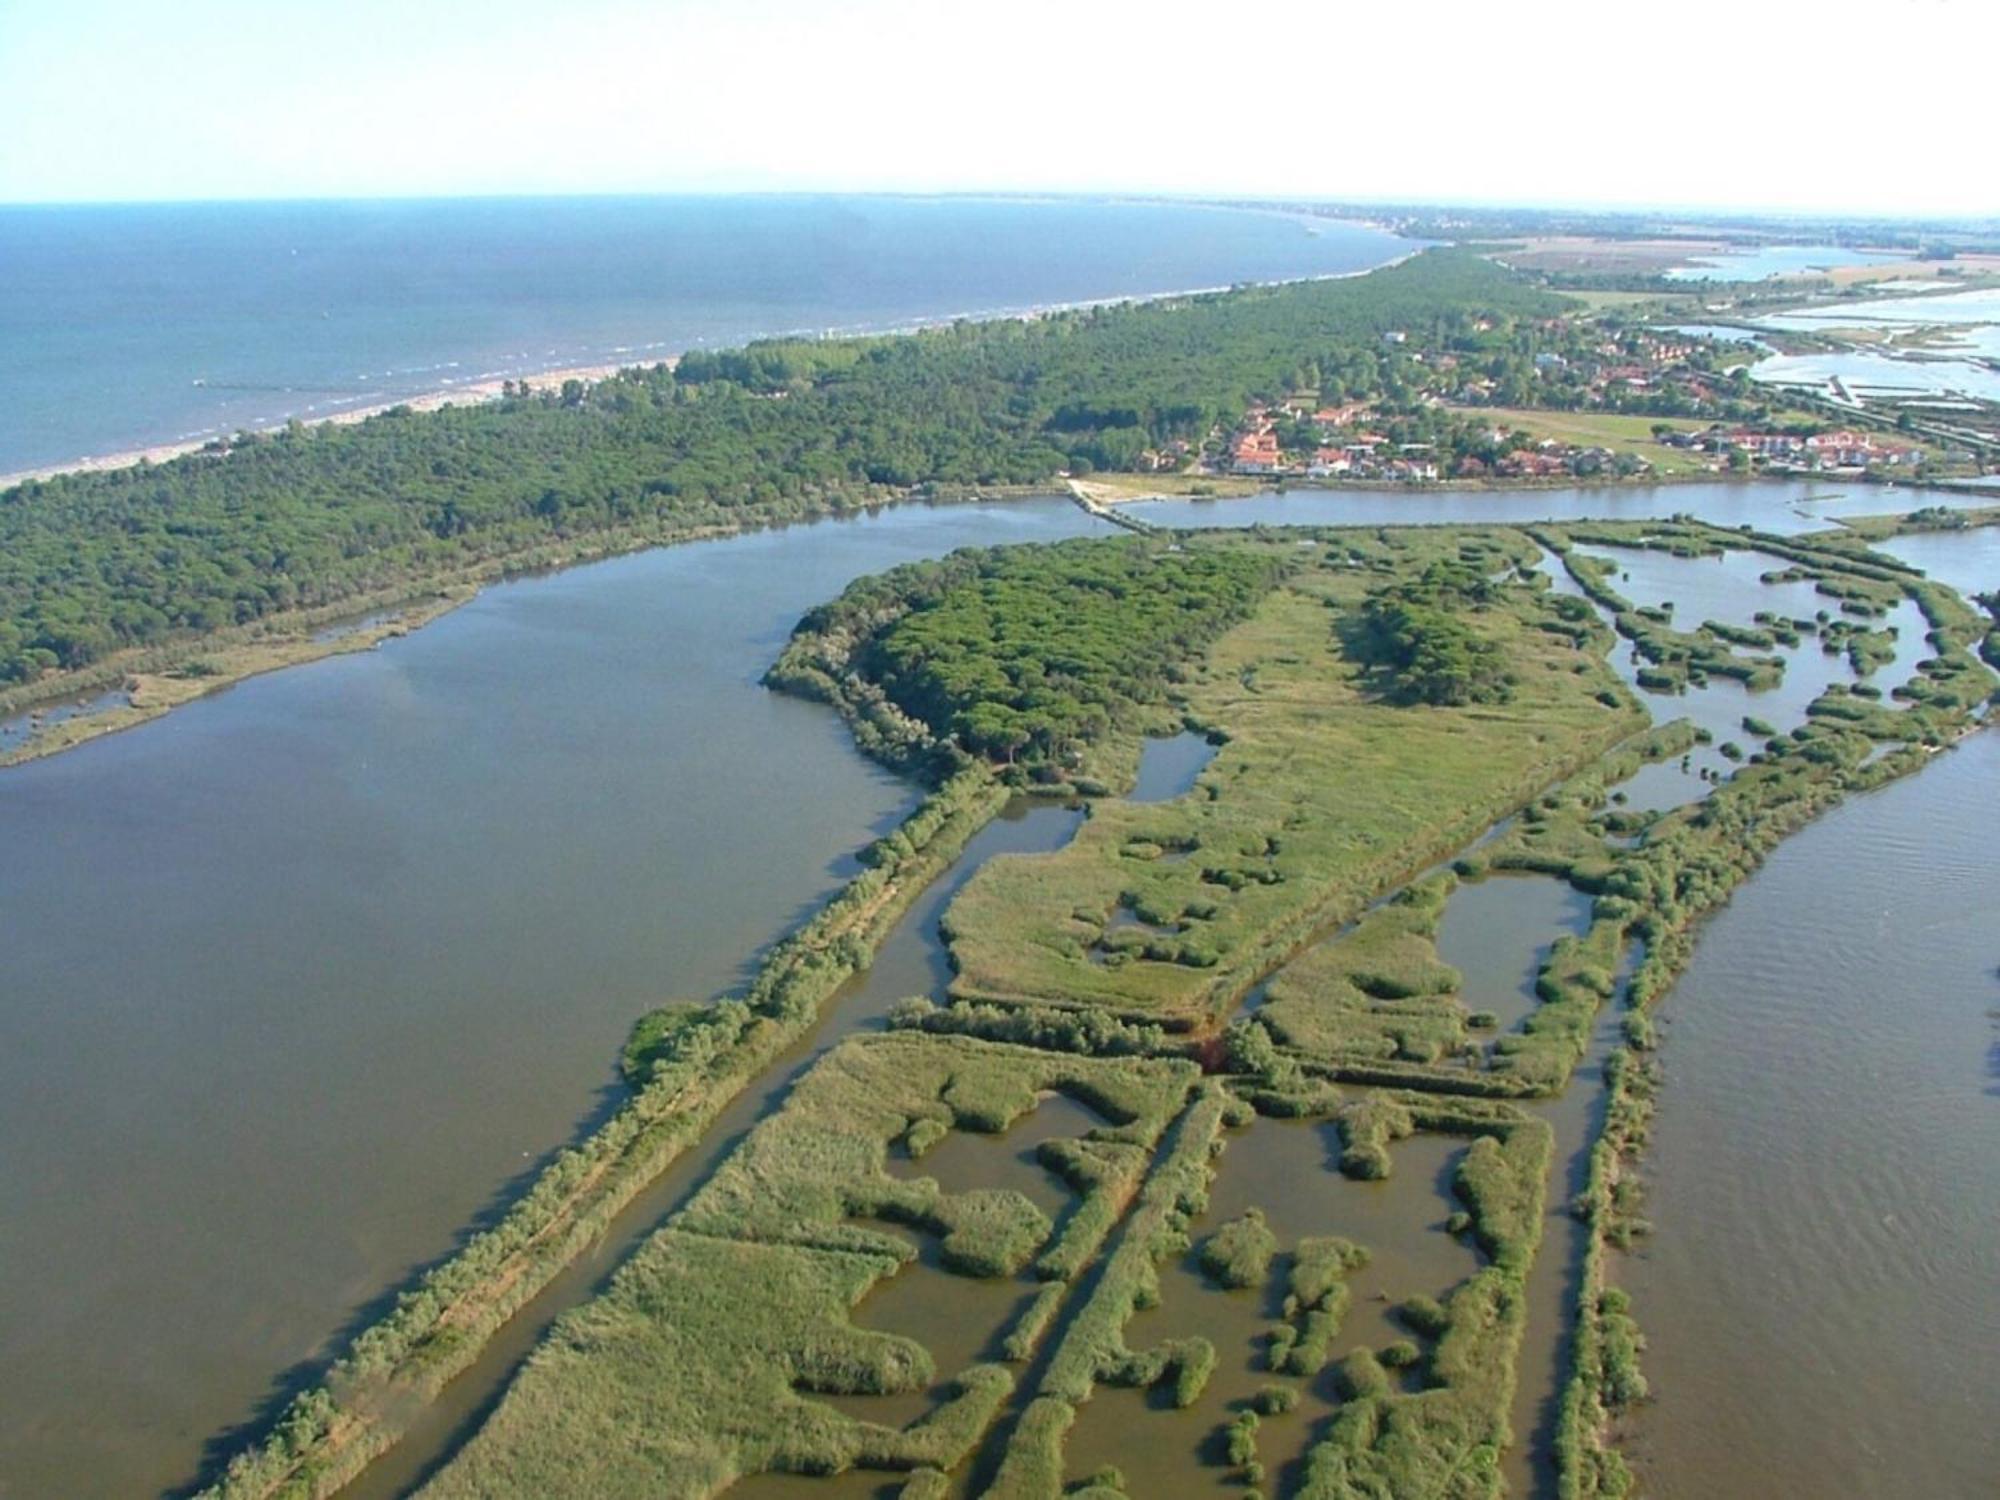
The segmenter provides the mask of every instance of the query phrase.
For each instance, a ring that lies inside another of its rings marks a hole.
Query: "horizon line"
[[[1145,202],[1279,210],[1313,208],[1352,210],[1356,219],[1370,213],[1411,214],[1459,210],[1480,213],[1531,212],[1622,217],[1693,215],[1774,222],[1930,226],[1977,230],[2000,227],[2000,210],[1988,213],[1865,211],[1654,202],[1586,202],[1526,199],[1456,199],[1418,195],[1404,198],[1136,188],[864,187],[745,187],[534,189],[478,191],[317,193],[144,198],[0,199],[0,210],[241,207],[301,205],[598,200],[787,198]]]

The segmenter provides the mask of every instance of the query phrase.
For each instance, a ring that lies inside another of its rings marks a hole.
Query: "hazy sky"
[[[2000,4],[1993,0],[1399,0],[1252,5],[1149,0],[313,0],[0,0],[0,201],[815,188],[1125,190],[1441,200],[1742,206],[1866,213],[2000,214],[1993,90],[2000,67]]]

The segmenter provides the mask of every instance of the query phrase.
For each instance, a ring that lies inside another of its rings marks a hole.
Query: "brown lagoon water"
[[[1064,501],[884,513],[647,554],[500,588],[405,641],[251,682],[128,734],[0,775],[0,918],[6,926],[0,1122],[0,1495],[150,1494],[189,1480],[214,1434],[247,1418],[335,1336],[616,1098],[612,1059],[631,1017],[660,997],[726,991],[758,951],[852,870],[852,851],[903,815],[915,792],[856,757],[832,714],[756,686],[796,616],[859,574],[967,544],[1046,539],[1100,529]],[[1964,1349],[1993,1322],[1967,1278],[1993,1266],[1992,1083],[1987,989],[1941,948],[1913,911],[1877,925],[1877,1019],[1914,1004],[1956,1029],[1918,1056],[1915,1080],[1971,1059],[1982,1117],[1950,1114],[1950,1149],[1928,1152],[1923,1117],[1893,1171],[1929,1208],[1905,1247],[1978,1316],[1949,1320],[1963,1358],[1934,1356],[1917,1310],[1890,1302],[1896,1337],[1861,1337],[1845,1299],[1820,1300],[1813,1355],[1859,1401],[1885,1342],[1927,1370],[1916,1391],[1994,1368]],[[405,1494],[474,1427],[549,1317],[587,1294],[831,1042],[945,978],[935,921],[955,888],[989,853],[1057,847],[1078,815],[1049,805],[1014,809],[920,902],[819,1028],[523,1316],[354,1494]],[[1266,1206],[1284,1234],[1343,1231],[1388,1252],[1375,1277],[1461,1276],[1469,1253],[1438,1231],[1448,1141],[1405,1142],[1391,1185],[1345,1184],[1312,1127],[1262,1123],[1234,1141],[1217,1188],[1217,1215]],[[1830,490],[1719,485],[1489,497],[1354,493],[1147,506],[1151,519],[1189,522],[1438,520],[1688,510],[1778,529]],[[1824,1409],[1784,1359],[1740,1360],[1740,1347],[1796,1348],[1799,1327],[1677,1352],[1653,1316],[1660,1410],[1641,1436],[1663,1485],[1679,1483],[1672,1461],[1710,1465],[1674,1494],[1759,1493],[1723,1484],[1749,1457],[1716,1458],[1677,1390],[1717,1393],[1750,1377],[1807,1424]],[[1513,1018],[1537,950],[1579,914],[1549,882],[1493,880],[1455,895],[1444,940],[1484,1004]],[[1076,1428],[1072,1458],[1185,1476],[1196,1427],[1107,1391]],[[1545,1433],[1575,1250],[1552,1183],[1549,1237],[1534,1283],[1517,1427]],[[1941,880],[1921,832],[1848,859],[1834,820],[1805,875],[1812,899],[1780,905],[1754,935],[1778,952],[1815,902],[1914,869]],[[1796,1228],[1836,1259],[1857,1247],[1776,1192],[1754,1201],[1778,1217],[1748,1241],[1662,1237],[1648,1275],[1682,1246],[1691,1292],[1652,1293],[1677,1308]],[[1206,1408],[1252,1389],[1247,1295],[1208,1291],[1183,1267],[1155,1318],[1233,1341]],[[1876,1093],[1903,1098],[1899,1026],[1821,1031],[1816,986],[1755,989],[1746,1003],[1833,1036]],[[1077,1128],[1058,1105],[1000,1141],[948,1142],[922,1169],[1047,1189],[1012,1138]],[[1992,811],[1998,764],[1987,736],[1867,806],[1915,796]],[[1793,1165],[1792,1194],[1865,1194],[1885,1175],[1808,1144],[1753,1161]],[[910,1332],[929,1320],[945,1274],[921,1265],[858,1314]],[[1591,1066],[1551,1109],[1561,1174],[1579,1166],[1600,1091]],[[1807,1068],[1783,1092],[1753,1087],[1721,1103],[1770,1111],[1796,1091],[1847,1120],[1855,1092]],[[1149,750],[1139,796],[1175,795],[1207,752],[1188,735]],[[1678,1145],[1671,1108],[1661,1130],[1659,1219],[1680,1225],[1675,1184],[1712,1150]],[[945,1369],[982,1345],[1013,1292],[993,1287],[990,1308],[954,1330]],[[1676,1016],[1747,1001],[1728,969],[1673,1001]],[[1317,1417],[1310,1401],[1266,1438],[1276,1479]],[[1990,826],[1954,866],[1993,913]],[[1939,1429],[1940,1464],[1997,1466],[1963,1425]],[[1669,1051],[1678,1092],[1714,1069],[1685,1053],[1686,1025]],[[1519,1490],[1545,1487],[1547,1471],[1523,1448],[1510,1469]],[[1877,1389],[1877,1410],[1908,1420],[1910,1399]],[[1886,495],[1862,491],[1854,514],[1891,508]],[[1358,1301],[1353,1336],[1376,1339]]]
[[[1064,501],[920,508],[655,552],[505,587],[386,648],[257,679],[135,731],[0,774],[0,919],[5,922],[0,1128],[0,1489],[11,1497],[154,1493],[192,1478],[210,1436],[249,1417],[288,1371],[425,1261],[615,1098],[615,1051],[633,1016],[661,998],[727,990],[759,950],[852,872],[852,853],[913,805],[915,790],[855,755],[830,711],[768,692],[757,681],[801,612],[860,574],[969,543],[1048,539],[1102,528]]]
[[[1788,841],[1712,923],[1664,1014],[1667,1077],[1648,1168],[1656,1236],[1619,1268],[1649,1342],[1646,1366],[1658,1400],[1636,1422],[1633,1444],[1649,1492],[1663,1500],[1762,1495],[1971,1497],[1994,1494],[2000,1473],[2000,1018],[2000,736],[1988,730],[1941,757],[1921,774],[1842,807]]]
[[[880,1028],[895,1002],[911,995],[940,994],[949,978],[949,960],[937,929],[948,903],[986,860],[996,854],[1045,852],[1065,845],[1083,818],[1079,808],[1024,799],[1014,802],[969,841],[956,865],[922,894],[882,942],[870,969],[852,979],[823,1010],[820,1020],[771,1070],[723,1110],[700,1143],[668,1168],[615,1219],[589,1258],[569,1267],[520,1311],[407,1431],[402,1441],[341,1493],[356,1500],[385,1500],[410,1494],[468,1440],[500,1397],[515,1369],[556,1316],[597,1292],[638,1242],[683,1204],[758,1122],[781,1107],[793,1086],[832,1046],[860,1030]],[[931,1166],[936,1159],[950,1163],[964,1146],[956,1136],[938,1146],[924,1168],[950,1187],[954,1185]],[[1067,1101],[1049,1101],[1030,1118],[1039,1125],[1062,1120]],[[942,1370],[951,1369],[947,1349],[932,1346]],[[1004,1139],[1031,1138],[1034,1132],[1021,1124]],[[1009,1179],[991,1185],[1021,1186]]]

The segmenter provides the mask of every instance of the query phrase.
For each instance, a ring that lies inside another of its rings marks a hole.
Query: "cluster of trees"
[[[1417,579],[1391,586],[1371,596],[1363,611],[1372,646],[1372,658],[1390,677],[1395,695],[1407,701],[1447,706],[1504,701],[1508,688],[1504,659],[1495,644],[1478,633],[1466,620],[1471,611],[1491,600],[1495,584],[1478,569],[1464,562],[1433,562]]]
[[[906,565],[853,584],[839,599],[806,615],[798,634],[808,640],[832,636],[854,641],[848,665],[903,714],[970,755],[1004,763],[1066,762],[1079,747],[1129,718],[1133,706],[1159,700],[1173,671],[1248,611],[1276,581],[1278,566],[1269,553],[1234,547],[1176,546],[1137,537],[960,551],[942,560]]]
[[[755,524],[826,513],[912,486],[1043,483],[1060,470],[1118,466],[1176,436],[1196,440],[1311,367],[1362,375],[1356,351],[1379,345],[1383,332],[1462,314],[1542,314],[1554,300],[1473,254],[1438,249],[1371,276],[952,327],[900,337],[762,343],[603,381],[422,414],[400,409],[355,426],[293,427],[166,463],[30,482],[0,494],[0,684],[82,667],[118,649],[182,639],[292,610],[324,607],[594,535],[654,536],[705,527]]]

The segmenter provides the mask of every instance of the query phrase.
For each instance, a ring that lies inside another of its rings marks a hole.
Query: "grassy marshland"
[[[1274,974],[1252,1024],[1264,1026],[1276,1042],[1313,1061],[1353,1064],[1361,1072],[1375,1064],[1404,1062],[1427,1068],[1479,1046],[1469,1038],[1469,1014],[1457,1000],[1462,976],[1438,957],[1435,942],[1438,925],[1456,880],[1447,873],[1408,887],[1387,903],[1368,912],[1348,932],[1310,948]]]
[[[1026,1268],[1056,1227],[1018,1191],[947,1191],[920,1173],[923,1153],[950,1129],[999,1134],[1053,1090],[1072,1095],[1106,1119],[1083,1140],[1050,1145],[1093,1152],[1102,1166],[1079,1192],[1110,1199],[1109,1213],[1074,1215],[1099,1242],[1196,1077],[1192,1065],[1174,1060],[1103,1060],[1001,1047],[960,1038],[894,1034],[847,1041],[802,1080],[781,1111],[754,1130],[686,1207],[632,1257],[605,1294],[561,1319],[478,1436],[425,1492],[439,1497],[580,1494],[603,1496],[708,1496],[742,1475],[771,1471],[834,1473],[851,1467],[951,1469],[966,1457],[1015,1385],[1000,1363],[941,1372],[918,1341],[856,1326],[850,1314],[871,1288],[918,1256],[918,1235],[937,1236],[945,1268],[971,1277],[1012,1277]],[[869,1422],[818,1397],[925,1391],[937,1397],[930,1411],[905,1427]],[[1073,1271],[1089,1260],[1094,1244],[1054,1267]],[[893,1155],[916,1158],[912,1174],[890,1170]]]
[[[1175,686],[1174,700],[1183,716],[1225,742],[1191,794],[1166,804],[1101,801],[1071,844],[1055,854],[994,859],[977,874],[946,913],[958,997],[979,1002],[1103,1008],[1124,1019],[1211,1027],[1257,979],[1322,929],[1358,915],[1366,903],[1588,761],[1643,722],[1603,659],[1603,629],[1523,572],[1537,553],[1518,530],[1442,528],[1189,540],[1184,546],[1280,550],[1294,560],[1281,582]],[[1451,597],[1454,638],[1437,643],[1455,682],[1454,659],[1498,663],[1471,669],[1475,702],[1431,702],[1430,672],[1414,688],[1380,639],[1382,612],[1405,604],[1413,589]],[[1141,950],[1106,938],[1134,918],[1155,930]]]
[[[1564,1498],[1628,1494],[1633,1477],[1607,1435],[1613,1421],[1647,1392],[1637,1358],[1644,1343],[1610,1274],[1610,1252],[1645,1230],[1634,1167],[1644,1145],[1657,1081],[1649,1013],[1689,961],[1699,921],[1720,907],[1783,838],[1854,791],[1867,789],[1921,766],[1926,754],[1972,728],[1993,692],[1994,678],[1972,657],[1987,625],[1953,594],[1887,559],[1811,539],[1778,539],[1683,523],[1593,527],[1590,539],[1633,545],[1692,547],[1752,546],[1790,558],[1789,576],[1813,579],[1819,592],[1879,615],[1907,596],[1928,622],[1931,653],[1890,704],[1836,684],[1809,706],[1807,724],[1781,737],[1760,721],[1745,719],[1746,732],[1766,735],[1763,747],[1701,802],[1656,816],[1609,810],[1604,789],[1626,768],[1606,766],[1579,776],[1529,807],[1508,835],[1467,862],[1467,868],[1531,869],[1562,876],[1595,897],[1592,926],[1583,940],[1558,943],[1540,977],[1544,1012],[1566,1006],[1584,1021],[1614,991],[1617,960],[1630,949],[1640,954],[1626,989],[1628,1045],[1610,1059],[1607,1121],[1592,1154],[1587,1187],[1573,1209],[1592,1229],[1577,1303],[1572,1376],[1563,1396],[1556,1453]],[[1881,632],[1837,622],[1820,624],[1863,674],[1882,659]],[[1629,607],[1586,567],[1576,573],[1626,629]],[[1649,753],[1673,752],[1657,732]]]

